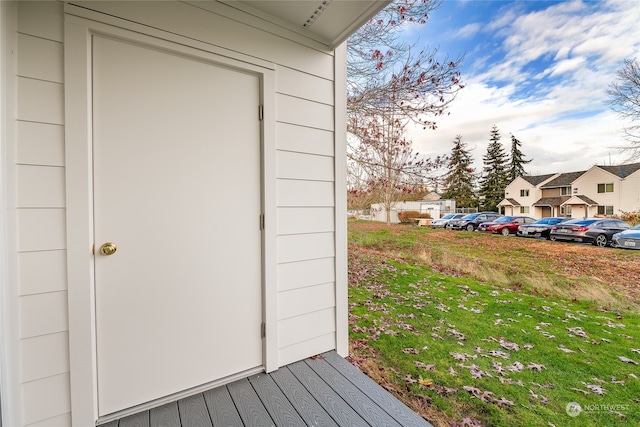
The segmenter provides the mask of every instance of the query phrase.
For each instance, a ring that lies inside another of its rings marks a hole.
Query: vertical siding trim
[[[20,373],[21,371],[19,337],[19,308],[17,302],[19,298],[19,285],[17,267],[17,220],[16,201],[17,175],[15,162],[17,149],[16,144],[17,63],[16,59],[17,45],[17,2],[4,2],[0,3],[0,83],[0,171],[0,205],[6,207],[0,211],[0,371],[0,395],[2,399],[1,424],[7,426],[22,425],[22,417]]]
[[[73,22],[65,14],[65,96],[66,186],[67,224],[74,224],[67,227],[67,246],[70,362],[70,378],[72,421],[73,425],[82,426],[95,425],[98,411],[97,403],[95,337],[93,330],[95,324],[94,299],[91,246],[92,216],[90,210],[91,193],[90,144],[91,139],[90,62],[91,37],[87,27]]]
[[[347,112],[346,103],[346,41],[335,50],[334,61],[335,72],[334,76],[335,126],[334,130],[335,150],[334,156],[335,186],[334,194],[335,200],[335,231],[336,283],[336,351],[343,357],[348,355],[349,344],[348,339],[348,293],[347,270],[347,233],[346,212],[347,208],[346,193],[346,116]]]
[[[263,233],[263,282],[265,337],[263,341],[263,353],[266,373],[278,369],[278,307],[277,248],[277,212],[276,161],[277,147],[275,99],[276,93],[276,71],[270,70],[265,70],[262,75],[262,103],[264,107],[264,112],[262,126],[262,141],[263,187],[262,192],[263,213],[265,217],[265,223]]]

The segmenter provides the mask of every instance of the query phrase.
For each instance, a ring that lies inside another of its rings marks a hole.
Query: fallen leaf
[[[419,377],[418,384],[421,388],[429,388],[433,386],[433,381],[432,379]]]
[[[540,373],[542,369],[545,369],[545,365],[540,364],[536,363],[530,363],[526,368],[530,370],[536,370]]]
[[[622,362],[626,363],[630,363],[636,365],[639,363],[633,360],[623,356],[619,356],[619,358]]]

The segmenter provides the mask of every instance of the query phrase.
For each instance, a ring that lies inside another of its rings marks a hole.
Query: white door
[[[260,80],[256,75],[170,51],[94,35],[92,58],[95,268],[97,370],[99,416],[112,413],[252,369],[263,365],[261,329],[262,313],[261,234],[259,220],[261,209],[261,159],[259,118]],[[118,249],[111,255],[100,254],[100,246],[112,241]]]

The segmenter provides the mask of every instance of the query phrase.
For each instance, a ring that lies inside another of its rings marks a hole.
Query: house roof
[[[498,205],[499,206],[521,206],[519,202],[512,198],[505,198],[505,199],[501,201]]]
[[[580,205],[585,204],[589,206],[595,206],[599,205],[599,203],[588,197],[584,195],[577,195],[573,196],[562,204],[563,205]]]
[[[543,188],[547,188],[564,187],[569,186],[577,179],[587,171],[580,171],[578,172],[562,173],[557,177],[553,179],[541,187]]]
[[[562,196],[558,197],[545,197],[540,199],[533,204],[533,206],[547,206],[554,207],[559,206],[564,202],[571,198],[569,197],[571,196]]]
[[[334,49],[344,41],[361,26],[386,6],[392,0],[291,0],[287,1],[277,0],[220,0],[230,6],[261,17],[324,44],[331,49]]]
[[[536,186],[540,184],[557,174],[545,174],[547,175],[526,176],[521,176],[521,179],[522,178],[531,184],[531,185]]]
[[[597,167],[606,171],[623,179],[627,177],[640,169],[640,163],[631,164],[612,166],[597,166]]]

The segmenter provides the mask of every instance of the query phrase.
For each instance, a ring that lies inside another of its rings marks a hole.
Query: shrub
[[[426,213],[421,213],[417,211],[401,211],[403,212],[398,212],[398,217],[400,222],[403,223],[407,223],[411,221],[411,218],[431,218],[430,214]]]
[[[620,211],[621,213],[620,214],[613,216],[616,218],[625,221],[634,226],[640,224],[640,211],[632,211],[630,212]]]

